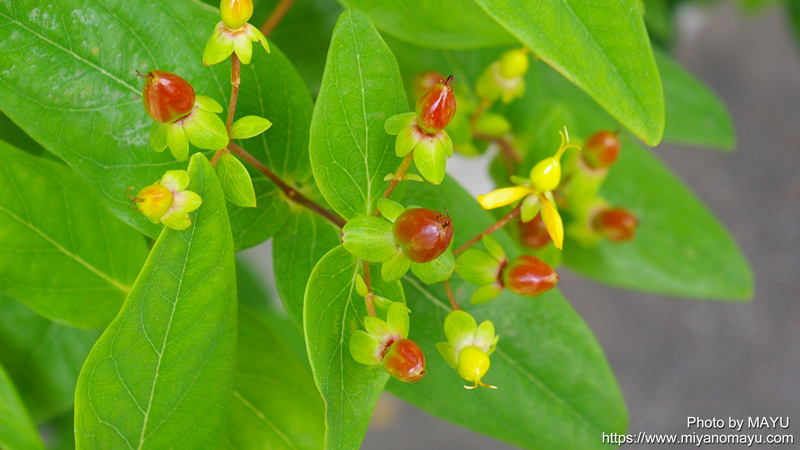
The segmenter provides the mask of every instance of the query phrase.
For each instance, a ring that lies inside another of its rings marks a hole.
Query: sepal
[[[348,221],[343,228],[342,242],[345,249],[359,259],[372,262],[384,262],[391,259],[399,252],[399,248],[395,242],[392,230],[392,224],[386,220],[372,216],[359,216]]]

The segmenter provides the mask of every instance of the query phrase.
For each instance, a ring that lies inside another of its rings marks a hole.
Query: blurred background
[[[686,5],[679,10],[673,56],[717,93],[730,110],[739,137],[736,152],[728,153],[662,144],[654,152],[682,178],[728,228],[750,262],[756,279],[755,297],[749,305],[685,300],[605,287],[571,274],[561,267],[559,287],[595,333],[615,373],[627,403],[630,416],[630,432],[687,434],[687,416],[746,419],[757,416],[789,416],[793,422],[787,432],[795,435],[795,446],[763,446],[774,448],[800,448],[800,392],[800,149],[800,62],[797,44],[783,7],[768,7],[755,13],[744,12],[735,2],[724,2],[710,6]],[[513,448],[434,418],[385,393],[376,410],[362,449],[508,449]],[[457,159],[448,163],[448,171],[477,195],[493,188],[485,172],[488,155],[478,160]],[[243,254],[264,273],[272,273],[269,242]],[[657,448],[641,445],[627,448]],[[735,448],[719,445],[713,448]]]

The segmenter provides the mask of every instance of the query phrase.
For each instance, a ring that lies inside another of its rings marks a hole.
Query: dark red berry
[[[426,133],[435,134],[444,129],[452,119],[456,111],[456,102],[452,87],[454,77],[451,75],[442,83],[438,83],[430,87],[419,99],[416,106],[418,124]]]
[[[421,97],[428,89],[437,84],[441,84],[446,81],[446,77],[437,71],[429,71],[414,76],[414,91],[417,98]]]
[[[438,258],[449,247],[453,234],[453,224],[449,216],[426,208],[410,208],[399,215],[395,221],[393,228],[394,239],[400,246],[404,254],[412,261],[418,263],[426,263]]]
[[[593,228],[611,242],[619,242],[630,241],[634,239],[639,222],[638,218],[632,212],[620,207],[608,209],[602,211],[595,216],[592,222]]]
[[[536,217],[528,222],[522,222],[521,220],[518,222],[520,234],[521,243],[527,247],[533,249],[538,249],[543,247],[552,241],[540,213]]]
[[[521,255],[510,262],[503,268],[502,279],[504,284],[511,292],[528,297],[534,297],[546,292],[553,288],[557,284],[559,277],[552,267],[543,261],[535,257],[528,255]]]
[[[415,342],[409,339],[403,339],[393,342],[385,354],[383,361],[385,370],[393,377],[401,381],[409,383],[413,383],[421,380],[425,374],[425,358],[422,351]]]
[[[583,150],[583,160],[591,167],[597,169],[610,167],[616,160],[620,151],[620,140],[616,133],[609,131],[600,131],[591,136],[587,141]]]
[[[143,91],[143,101],[145,110],[152,119],[164,123],[170,123],[189,114],[193,109],[195,102],[195,92],[192,86],[185,80],[179,76],[168,72],[156,70],[144,75],[145,83]]]

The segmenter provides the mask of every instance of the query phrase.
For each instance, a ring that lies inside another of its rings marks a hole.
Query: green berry
[[[458,373],[463,379],[469,382],[479,384],[489,369],[490,367],[490,360],[486,353],[479,349],[473,346],[469,346],[462,349],[458,355]]]
[[[252,0],[221,0],[220,9],[221,16],[226,27],[231,30],[237,30],[247,23],[252,16],[253,12],[253,5]]]
[[[503,54],[500,60],[500,73],[504,78],[509,79],[521,76],[527,73],[529,67],[529,63],[527,51],[524,49],[513,49],[515,50],[510,50]]]
[[[559,159],[552,158],[546,158],[538,162],[533,168],[530,173],[531,187],[540,192],[545,192],[553,190],[560,184],[562,171]]]
[[[165,186],[159,184],[155,184],[144,188],[139,191],[134,200],[138,209],[147,217],[151,219],[159,219],[167,213],[172,204],[173,198],[172,192]]]

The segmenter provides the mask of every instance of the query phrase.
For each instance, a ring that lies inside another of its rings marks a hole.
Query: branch
[[[521,210],[521,204],[520,204],[494,224],[461,246],[453,252],[453,256],[457,255],[467,249],[480,240],[484,236],[500,229],[520,214]]]
[[[276,7],[261,27],[260,29],[264,36],[268,37],[274,29],[283,18],[286,13],[291,7],[295,0],[282,0]]]

